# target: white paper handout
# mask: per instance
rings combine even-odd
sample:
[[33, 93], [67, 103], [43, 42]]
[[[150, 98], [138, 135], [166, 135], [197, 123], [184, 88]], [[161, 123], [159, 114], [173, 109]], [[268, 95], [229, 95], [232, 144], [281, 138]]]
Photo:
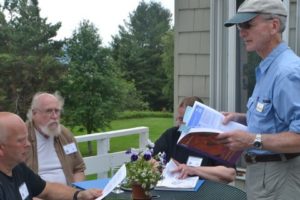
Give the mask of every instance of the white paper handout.
[[247, 130], [247, 126], [245, 126], [242, 124], [232, 121], [225, 125], [222, 123], [224, 119], [224, 115], [216, 110], [197, 101], [196, 100], [191, 110], [186, 110], [185, 117], [183, 117], [187, 120], [185, 121], [185, 125], [188, 129], [186, 131], [182, 131], [182, 133], [179, 139], [178, 138], [178, 142], [186, 135], [190, 132], [197, 132], [196, 130], [192, 130], [197, 128], [204, 129], [211, 129], [208, 131], [213, 132], [218, 132], [220, 133], [228, 131], [237, 130]]
[[126, 167], [124, 163], [122, 166], [115, 174], [108, 183], [103, 190], [103, 192], [102, 196], [99, 197], [95, 200], [100, 200], [107, 196], [111, 191], [125, 179], [126, 175]]
[[178, 173], [172, 173], [173, 170], [176, 169], [177, 166], [173, 160], [170, 160], [163, 171], [163, 179], [158, 181], [156, 188], [160, 188], [164, 187], [169, 188], [175, 188], [179, 190], [182, 189], [191, 188], [195, 188], [196, 185], [198, 181], [199, 177], [197, 176], [192, 177], [188, 177], [184, 179], [180, 179], [176, 178], [180, 175], [179, 171]]

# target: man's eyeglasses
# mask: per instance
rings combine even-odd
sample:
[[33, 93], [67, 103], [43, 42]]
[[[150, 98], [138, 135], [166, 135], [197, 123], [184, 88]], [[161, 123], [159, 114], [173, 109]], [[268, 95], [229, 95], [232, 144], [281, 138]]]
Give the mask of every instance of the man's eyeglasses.
[[45, 110], [35, 109], [42, 113], [46, 115], [50, 116], [54, 113], [56, 115], [61, 115], [61, 111], [62, 113], [61, 109], [47, 109]]
[[240, 30], [242, 29], [246, 30], [250, 29], [253, 25], [249, 22], [252, 22], [250, 21], [246, 22], [237, 24], [237, 28]]
[[[249, 30], [251, 27], [256, 26], [250, 22], [252, 22], [252, 20], [242, 23], [237, 24], [237, 26], [238, 30], [244, 29], [242, 30]], [[275, 19], [272, 17], [268, 17], [270, 18], [264, 18], [263, 20], [267, 21]]]

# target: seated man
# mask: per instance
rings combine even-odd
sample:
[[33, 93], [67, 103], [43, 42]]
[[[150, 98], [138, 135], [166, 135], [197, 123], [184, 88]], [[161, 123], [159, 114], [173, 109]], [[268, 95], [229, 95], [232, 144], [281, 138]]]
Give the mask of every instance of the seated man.
[[58, 200], [90, 200], [95, 199], [102, 195], [101, 190], [93, 189], [82, 191], [78, 191], [74, 188], [58, 183], [54, 183], [46, 182], [25, 165], [24, 163], [30, 144], [28, 140], [28, 131], [26, 125], [20, 117], [12, 113], [4, 112], [0, 112], [0, 200], [30, 200], [34, 197], [37, 197], [45, 199]]
[[29, 151], [29, 156], [26, 162], [29, 167], [36, 173], [37, 173], [45, 180], [52, 182], [57, 182], [70, 185], [73, 182], [81, 181], [85, 179], [84, 171], [85, 169], [85, 165], [79, 150], [75, 139], [72, 133], [60, 123], [60, 117], [64, 102], [62, 98], [57, 94], [41, 93], [37, 93], [33, 98], [32, 103], [27, 115], [28, 119], [27, 125], [29, 134], [29, 142], [32, 144]]
[[228, 183], [234, 181], [236, 173], [234, 168], [225, 167], [218, 164], [213, 160], [206, 157], [202, 157], [201, 166], [197, 167], [190, 167], [185, 164], [190, 156], [199, 157], [199, 154], [193, 151], [191, 151], [177, 144], [177, 142], [182, 132], [179, 129], [180, 125], [183, 124], [183, 117], [187, 106], [193, 106], [194, 102], [197, 101], [203, 103], [199, 97], [192, 96], [194, 97], [187, 97], [183, 99], [178, 108], [178, 115], [176, 119], [177, 125], [173, 127], [166, 130], [155, 143], [153, 151], [154, 151], [154, 156], [160, 152], [165, 152], [167, 162], [172, 158], [177, 161], [178, 167], [176, 171], [181, 172], [180, 178], [184, 178], [188, 175], [197, 175], [202, 178], [217, 181]]

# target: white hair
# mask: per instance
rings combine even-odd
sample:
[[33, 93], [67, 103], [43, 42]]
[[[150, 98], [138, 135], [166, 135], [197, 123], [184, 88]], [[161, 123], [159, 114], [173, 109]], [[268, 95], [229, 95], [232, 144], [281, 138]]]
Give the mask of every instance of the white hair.
[[64, 105], [64, 100], [62, 96], [60, 95], [58, 91], [54, 92], [56, 93], [50, 94], [52, 93], [42, 92], [38, 92], [34, 95], [32, 100], [31, 105], [27, 113], [27, 117], [29, 121], [32, 121], [33, 110], [39, 107], [40, 102], [39, 100], [40, 96], [45, 95], [45, 94], [54, 96], [57, 100], [58, 100], [60, 109], [62, 109]]

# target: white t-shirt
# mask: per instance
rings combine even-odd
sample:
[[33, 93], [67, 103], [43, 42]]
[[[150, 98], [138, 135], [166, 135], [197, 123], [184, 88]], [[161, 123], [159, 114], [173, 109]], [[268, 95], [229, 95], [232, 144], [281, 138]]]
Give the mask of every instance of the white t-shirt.
[[37, 143], [38, 165], [38, 174], [45, 180], [51, 182], [56, 182], [61, 183], [66, 185], [67, 183], [62, 167], [54, 147], [54, 138], [55, 137], [51, 136], [47, 138], [45, 137], [36, 130], [35, 131], [37, 139]]

